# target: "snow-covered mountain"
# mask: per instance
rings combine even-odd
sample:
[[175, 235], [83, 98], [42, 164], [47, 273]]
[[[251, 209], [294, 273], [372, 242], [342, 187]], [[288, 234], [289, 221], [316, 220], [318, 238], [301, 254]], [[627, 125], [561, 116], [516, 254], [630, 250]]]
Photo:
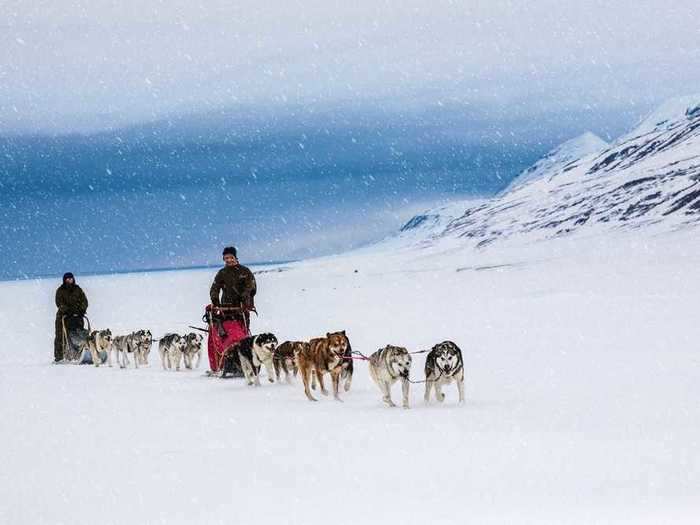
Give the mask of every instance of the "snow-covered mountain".
[[696, 224], [700, 221], [700, 94], [667, 101], [629, 133], [609, 145], [589, 132], [558, 147], [520, 175], [504, 192], [489, 200], [462, 202], [462, 213], [454, 212], [458, 205], [452, 205], [447, 215], [438, 210], [415, 217], [404, 226], [401, 236], [405, 238], [419, 237], [422, 243], [448, 237], [468, 238], [479, 248], [502, 238], [525, 234], [539, 238], [556, 236], [587, 228], [635, 228], [655, 224], [662, 228], [675, 229]]
[[507, 192], [529, 182], [545, 177], [551, 178], [559, 172], [563, 171], [571, 164], [587, 156], [598, 152], [608, 145], [605, 141], [593, 133], [586, 132], [581, 135], [562, 144], [550, 152], [534, 164], [519, 175], [508, 187], [504, 192]]

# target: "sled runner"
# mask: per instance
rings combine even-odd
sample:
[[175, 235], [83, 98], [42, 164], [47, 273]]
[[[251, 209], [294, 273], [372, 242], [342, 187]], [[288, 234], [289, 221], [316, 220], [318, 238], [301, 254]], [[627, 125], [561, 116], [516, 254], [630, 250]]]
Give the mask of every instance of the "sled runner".
[[239, 307], [219, 307], [207, 304], [203, 320], [208, 326], [208, 353], [210, 368], [208, 375], [223, 377], [231, 376], [236, 377], [243, 377], [242, 371], [237, 353], [229, 351], [235, 344], [249, 335], [248, 321], [249, 310]]

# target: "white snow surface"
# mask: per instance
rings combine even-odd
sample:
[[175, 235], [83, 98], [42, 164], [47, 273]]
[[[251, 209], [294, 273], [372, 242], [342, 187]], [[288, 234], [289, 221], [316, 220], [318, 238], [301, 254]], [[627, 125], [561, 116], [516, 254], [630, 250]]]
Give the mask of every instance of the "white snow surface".
[[[596, 237], [577, 236], [517, 246], [506, 242], [477, 253], [457, 244], [422, 249], [372, 250], [289, 265], [276, 272], [258, 273], [260, 318], [254, 319], [254, 332], [273, 330], [281, 340], [307, 338], [345, 328], [355, 348], [367, 354], [390, 342], [416, 351], [450, 338], [465, 352], [467, 403], [458, 406], [455, 386], [448, 386], [445, 404], [423, 405], [421, 384], [411, 387], [411, 410], [385, 408], [363, 362], [357, 362], [353, 387], [341, 403], [323, 397], [317, 404], [306, 401], [300, 382], [247, 387], [241, 380], [205, 379], [200, 371], [163, 372], [154, 346], [150, 367], [137, 370], [86, 366], [51, 366], [55, 281], [0, 282], [0, 332], [4, 342], [0, 381], [2, 465], [0, 472], [0, 524], [235, 523], [417, 523], [697, 523], [700, 516], [700, 402], [700, 358], [697, 344], [697, 298], [700, 293], [700, 242], [688, 230], [656, 236], [618, 232]], [[77, 277], [90, 299], [89, 314], [94, 327], [121, 333], [144, 327], [159, 335], [198, 323], [214, 270]], [[421, 380], [425, 355], [415, 355], [412, 377]]]

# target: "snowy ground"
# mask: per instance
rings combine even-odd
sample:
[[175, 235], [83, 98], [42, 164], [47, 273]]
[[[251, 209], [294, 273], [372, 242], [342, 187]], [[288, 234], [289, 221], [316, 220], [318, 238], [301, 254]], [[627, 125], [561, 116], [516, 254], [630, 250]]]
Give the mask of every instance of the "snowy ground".
[[[0, 395], [3, 416], [0, 428], [0, 523], [67, 523], [71, 524], [172, 523], [697, 523], [700, 518], [700, 361], [697, 320], [700, 285], [700, 242], [689, 234], [641, 240], [628, 237], [538, 243], [527, 248], [495, 247], [480, 255], [457, 251], [376, 251], [291, 265], [287, 271], [258, 274], [260, 318], [254, 321], [254, 331], [273, 330], [282, 339], [310, 338], [335, 329], [346, 328], [355, 349], [368, 353], [390, 342], [419, 350], [450, 338], [465, 351], [468, 403], [458, 407], [453, 386], [444, 405], [424, 407], [421, 387], [411, 390], [412, 410], [385, 409], [363, 363], [357, 362], [354, 386], [342, 404], [325, 398], [315, 405], [306, 401], [299, 383], [248, 388], [239, 380], [204, 379], [202, 371], [162, 372], [154, 350], [151, 368], [136, 370], [51, 365], [54, 281], [0, 282], [0, 333], [3, 338]], [[92, 325], [119, 333], [147, 326], [157, 335], [198, 323], [213, 272], [200, 270], [79, 278], [89, 296]], [[414, 363], [414, 380], [422, 377], [423, 355]]]

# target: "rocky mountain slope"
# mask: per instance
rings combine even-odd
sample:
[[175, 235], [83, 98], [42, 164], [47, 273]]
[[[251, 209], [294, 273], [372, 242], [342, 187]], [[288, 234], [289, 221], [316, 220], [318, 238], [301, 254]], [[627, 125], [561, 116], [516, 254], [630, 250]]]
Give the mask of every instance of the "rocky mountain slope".
[[577, 230], [597, 228], [638, 228], [654, 225], [669, 229], [683, 228], [697, 224], [700, 219], [700, 95], [671, 100], [661, 106], [629, 133], [609, 144], [589, 133], [563, 144], [520, 175], [505, 191], [491, 199], [477, 202], [467, 201], [460, 205], [452, 204], [447, 212], [438, 210], [414, 217], [402, 228], [402, 236], [426, 242], [445, 237], [465, 238], [481, 247], [503, 238], [526, 234], [539, 238], [563, 235]]

